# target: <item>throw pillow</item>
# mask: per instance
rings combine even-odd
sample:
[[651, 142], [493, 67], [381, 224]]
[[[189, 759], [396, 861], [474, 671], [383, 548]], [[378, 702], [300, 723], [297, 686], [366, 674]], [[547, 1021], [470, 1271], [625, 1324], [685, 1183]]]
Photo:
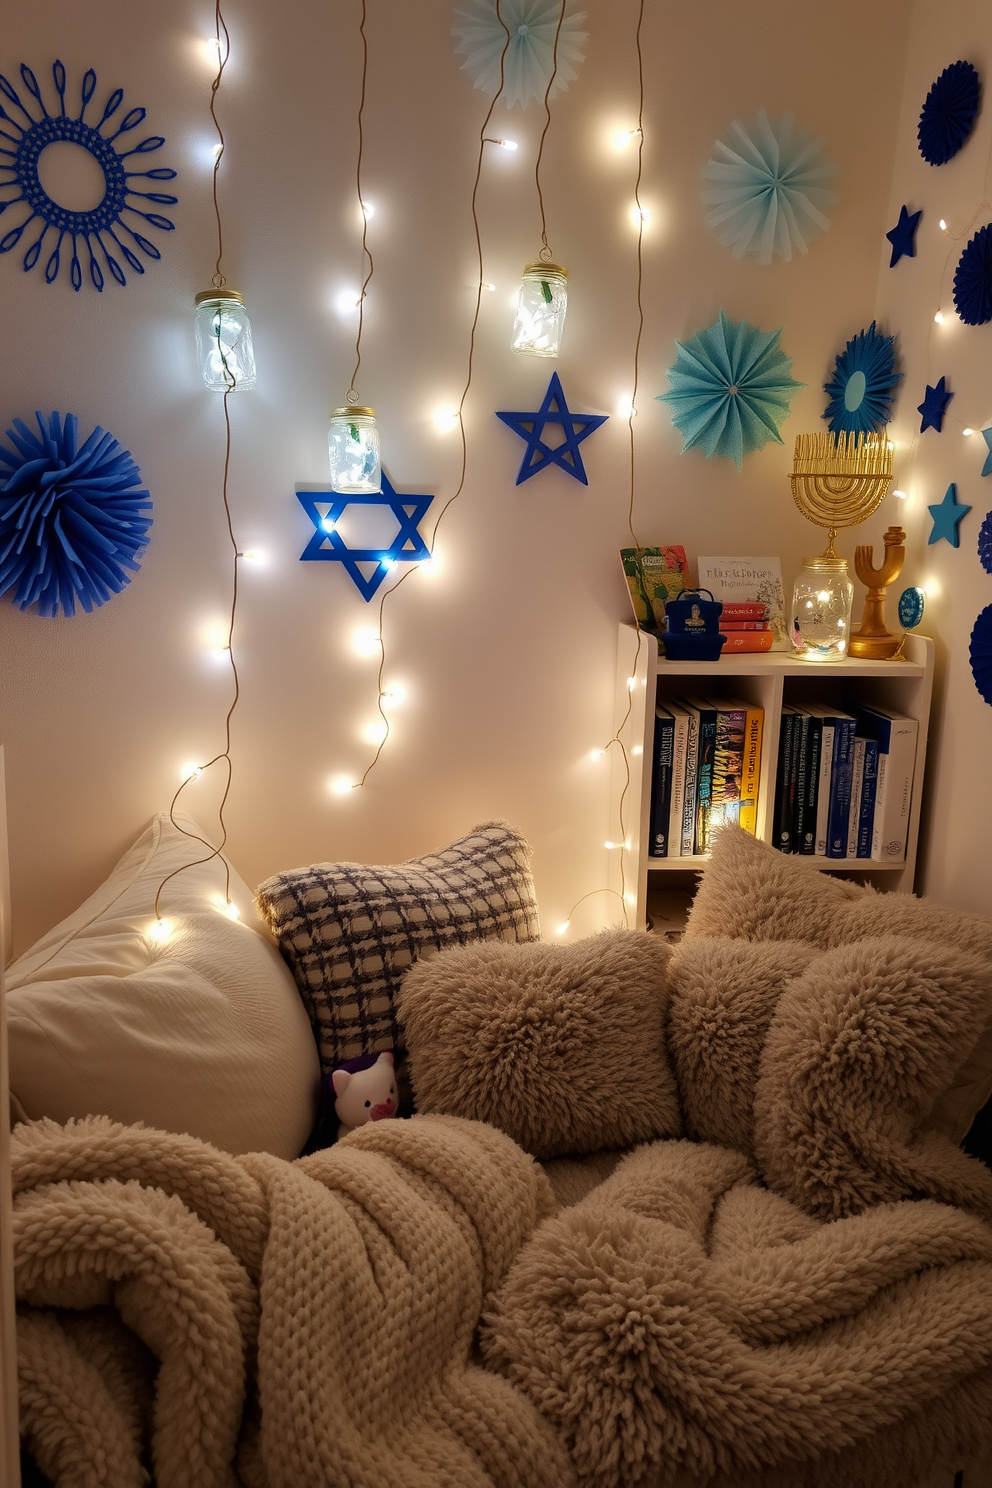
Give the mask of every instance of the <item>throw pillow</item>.
[[[686, 929], [686, 940], [717, 937], [752, 941], [806, 941], [823, 951], [886, 934], [969, 952], [992, 963], [992, 920], [905, 894], [880, 891], [817, 871], [811, 859], [782, 853], [730, 825], [716, 834], [709, 863], [694, 901]], [[981, 1029], [935, 1101], [927, 1124], [957, 1143], [966, 1135], [977, 1113], [992, 1095], [992, 996], [978, 1014]]]
[[760, 1061], [766, 1037], [784, 988], [791, 979], [801, 974], [816, 953], [814, 946], [793, 941], [754, 944], [738, 940], [700, 938], [684, 941], [675, 949], [670, 967], [671, 995], [668, 1023], [668, 1045], [689, 1135], [753, 1155], [753, 1106]]
[[[288, 969], [256, 919], [250, 890], [232, 870], [230, 896], [241, 917], [234, 921], [225, 911], [225, 868], [218, 858], [186, 868], [205, 853], [202, 845], [183, 835], [164, 812], [153, 820], [94, 895], [9, 967], [5, 975], [11, 1089], [21, 1112], [29, 1119], [49, 1117], [60, 1123], [92, 1114], [192, 1135], [234, 1154], [261, 1149], [290, 1160], [300, 1153], [314, 1119], [319, 1070], [313, 1038]], [[164, 889], [161, 908], [168, 934], [159, 942], [152, 934], [157, 885], [176, 868], [185, 868]], [[176, 819], [202, 839], [205, 833], [187, 816]]]
[[677, 1092], [665, 1052], [664, 1025], [668, 998], [667, 969], [671, 948], [651, 933], [613, 930], [569, 945], [481, 945], [451, 950], [411, 969], [402, 986], [399, 1007], [407, 1038], [411, 1075], [419, 1111], [476, 1119], [500, 1128], [534, 1156], [542, 1159], [621, 1148], [681, 1131]]
[[816, 1218], [830, 1220], [858, 1213], [880, 1203], [925, 1198], [972, 1209], [992, 1221], [992, 1174], [941, 1134], [927, 1127], [932, 1107], [981, 1029], [981, 1015], [992, 996], [992, 968], [983, 957], [905, 937], [881, 935], [818, 955], [782, 992], [767, 1036], [754, 1099], [755, 1152], [763, 1178], [774, 1189]]
[[496, 820], [476, 826], [470, 834], [433, 853], [397, 865], [371, 866], [355, 863], [323, 863], [282, 872], [259, 885], [256, 902], [292, 970], [311, 1021], [325, 1072], [351, 1058], [386, 1050], [403, 1051], [394, 1002], [402, 977], [415, 961], [447, 947], [483, 940], [522, 942], [538, 940], [540, 931], [530, 863], [531, 849], [514, 827]]

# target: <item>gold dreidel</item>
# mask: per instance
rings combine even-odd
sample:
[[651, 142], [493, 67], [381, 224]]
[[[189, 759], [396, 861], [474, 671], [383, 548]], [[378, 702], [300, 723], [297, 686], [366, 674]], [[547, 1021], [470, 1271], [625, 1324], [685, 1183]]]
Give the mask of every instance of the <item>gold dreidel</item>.
[[852, 633], [849, 644], [849, 655], [878, 661], [892, 659], [902, 647], [904, 636], [889, 633], [885, 625], [884, 606], [887, 587], [894, 582], [901, 572], [905, 559], [905, 532], [900, 526], [890, 526], [883, 535], [884, 557], [881, 567], [874, 567], [873, 546], [857, 546], [855, 550], [855, 568], [859, 580], [868, 587], [860, 628]]

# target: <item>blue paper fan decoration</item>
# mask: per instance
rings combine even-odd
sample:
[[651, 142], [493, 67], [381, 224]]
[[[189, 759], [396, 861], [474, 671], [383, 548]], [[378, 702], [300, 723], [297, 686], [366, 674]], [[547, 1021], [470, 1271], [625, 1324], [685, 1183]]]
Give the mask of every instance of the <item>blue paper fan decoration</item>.
[[895, 370], [895, 352], [894, 337], [878, 333], [874, 320], [868, 329], [862, 331], [849, 340], [844, 351], [836, 356], [832, 379], [823, 386], [829, 400], [823, 418], [827, 419], [830, 432], [867, 433], [881, 431], [890, 420], [893, 391], [904, 374]]
[[[34, 73], [23, 63], [20, 68], [26, 103], [6, 78], [0, 74], [0, 90], [7, 107], [0, 106], [0, 133], [6, 143], [0, 150], [0, 189], [18, 193], [0, 198], [0, 215], [19, 206], [20, 221], [0, 237], [0, 253], [12, 252], [33, 222], [40, 224], [22, 257], [23, 270], [31, 271], [39, 261], [48, 233], [51, 250], [45, 262], [45, 279], [51, 284], [58, 276], [65, 246], [71, 284], [78, 293], [84, 280], [79, 248], [85, 248], [91, 282], [101, 292], [106, 281], [100, 257], [113, 278], [122, 286], [127, 280], [117, 254], [139, 275], [146, 269], [135, 248], [154, 261], [161, 257], [160, 249], [145, 236], [149, 226], [165, 233], [174, 230], [174, 221], [147, 206], [175, 206], [178, 200], [174, 195], [146, 189], [149, 183], [174, 180], [177, 171], [167, 167], [143, 168], [147, 156], [164, 146], [164, 137], [152, 134], [134, 144], [132, 132], [146, 118], [146, 110], [138, 106], [117, 119], [125, 95], [122, 88], [113, 89], [95, 124], [83, 118], [97, 88], [97, 74], [89, 68], [81, 81], [78, 115], [67, 111], [67, 75], [61, 60], [51, 68], [59, 105], [50, 113]], [[43, 186], [39, 173], [40, 159], [49, 146], [66, 141], [87, 151], [102, 170], [105, 189], [101, 200], [91, 210], [70, 210], [52, 199]]]
[[992, 227], [986, 225], [974, 235], [963, 251], [955, 271], [953, 292], [955, 307], [961, 320], [970, 325], [980, 325], [992, 320]]
[[918, 127], [918, 141], [920, 153], [927, 162], [934, 166], [945, 164], [959, 151], [970, 135], [979, 106], [981, 88], [979, 76], [973, 65], [963, 60], [946, 67], [930, 88], [921, 112]]
[[792, 361], [779, 347], [780, 330], [765, 332], [745, 321], [731, 322], [721, 309], [718, 320], [687, 343], [677, 342], [677, 361], [668, 371], [670, 390], [657, 398], [672, 406], [672, 419], [685, 438], [684, 451], [701, 444], [707, 457], [717, 454], [733, 458], [739, 469], [743, 455], [761, 449], [770, 439], [781, 444], [780, 427], [789, 413], [792, 394], [804, 385], [790, 377]]
[[983, 610], [976, 619], [970, 638], [969, 656], [973, 675], [977, 689], [985, 701], [992, 706], [992, 604]]
[[141, 473], [131, 454], [98, 426], [80, 447], [77, 417], [53, 412], [48, 422], [37, 412], [38, 434], [18, 418], [6, 433], [15, 450], [0, 445], [0, 564], [0, 596], [13, 589], [12, 602], [24, 610], [37, 603], [41, 615], [74, 615], [76, 600], [88, 614], [126, 586], [140, 565], [136, 560], [147, 544], [152, 503], [147, 490], [137, 488]]
[[789, 262], [795, 249], [805, 255], [810, 241], [831, 225], [823, 209], [837, 201], [837, 194], [827, 185], [837, 168], [822, 155], [821, 144], [806, 128], [795, 133], [792, 115], [771, 120], [762, 110], [746, 126], [737, 121], [731, 125], [729, 141], [717, 141], [702, 177], [717, 184], [703, 191], [702, 202], [711, 208], [706, 217], [711, 227], [722, 228], [721, 239], [738, 257], [755, 253], [760, 263], [769, 264], [774, 254]]
[[986, 572], [992, 574], [992, 511], [990, 511], [984, 519], [980, 530], [977, 547], [981, 563]]
[[495, 0], [468, 0], [455, 12], [458, 23], [451, 29], [459, 40], [455, 53], [466, 56], [461, 68], [472, 76], [475, 87], [494, 97], [500, 88], [500, 60], [503, 56], [503, 101], [509, 107], [519, 104], [524, 109], [532, 100], [542, 102], [553, 74], [554, 78], [550, 96], [567, 89], [585, 55], [582, 48], [588, 34], [580, 29], [585, 12], [564, 15], [555, 52], [555, 37], [561, 15], [561, 0], [501, 0], [498, 15]]

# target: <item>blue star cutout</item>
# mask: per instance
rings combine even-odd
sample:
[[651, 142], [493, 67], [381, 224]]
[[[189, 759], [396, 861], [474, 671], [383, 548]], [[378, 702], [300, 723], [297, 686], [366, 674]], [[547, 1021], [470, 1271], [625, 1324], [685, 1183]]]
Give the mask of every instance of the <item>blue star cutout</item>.
[[[420, 561], [430, 557], [430, 551], [418, 528], [434, 498], [430, 495], [397, 495], [383, 470], [381, 477], [381, 491], [375, 495], [343, 494], [330, 491], [297, 491], [298, 498], [314, 525], [315, 531], [299, 561], [318, 560], [341, 562], [366, 601], [370, 601], [396, 561]], [[391, 511], [399, 523], [396, 537], [388, 548], [349, 548], [335, 527], [348, 505], [385, 507]], [[376, 565], [366, 577], [358, 565], [363, 563]]]
[[941, 432], [943, 419], [947, 406], [954, 394], [945, 387], [946, 378], [942, 376], [934, 388], [927, 384], [924, 401], [917, 407], [922, 416], [920, 432], [924, 432], [929, 427], [934, 428], [937, 432]]
[[929, 546], [944, 538], [956, 549], [959, 545], [959, 522], [972, 508], [968, 505], [957, 503], [955, 484], [951, 482], [941, 503], [927, 506], [934, 523], [928, 541]]
[[984, 476], [992, 474], [992, 426], [981, 431], [989, 452], [986, 457], [981, 473]]
[[912, 214], [908, 212], [907, 207], [902, 205], [897, 225], [885, 235], [892, 246], [889, 268], [894, 267], [902, 256], [915, 256], [915, 233], [922, 214], [922, 209]]
[[[516, 481], [517, 485], [553, 463], [584, 484], [588, 482], [578, 445], [605, 422], [608, 415], [572, 415], [566, 403], [559, 376], [554, 372], [540, 409], [535, 412], [497, 412], [496, 416], [525, 440], [527, 447]], [[542, 437], [546, 424], [561, 424], [564, 436], [563, 441], [555, 446], [548, 445]]]

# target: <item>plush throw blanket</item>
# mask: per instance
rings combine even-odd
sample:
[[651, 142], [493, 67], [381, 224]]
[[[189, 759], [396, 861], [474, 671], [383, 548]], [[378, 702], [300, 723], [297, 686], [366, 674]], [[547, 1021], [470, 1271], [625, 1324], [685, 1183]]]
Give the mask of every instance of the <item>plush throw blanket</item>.
[[22, 1432], [41, 1469], [61, 1488], [141, 1488], [149, 1462], [158, 1488], [323, 1488], [473, 1488], [558, 1488], [572, 1481], [570, 1464], [551, 1426], [513, 1386], [478, 1364], [471, 1353], [479, 1315], [529, 1235], [554, 1207], [548, 1182], [533, 1160], [497, 1130], [452, 1118], [422, 1118], [367, 1127], [333, 1149], [293, 1164], [259, 1154], [235, 1160], [197, 1141], [93, 1118], [61, 1127], [46, 1121], [14, 1129], [15, 1249]]

